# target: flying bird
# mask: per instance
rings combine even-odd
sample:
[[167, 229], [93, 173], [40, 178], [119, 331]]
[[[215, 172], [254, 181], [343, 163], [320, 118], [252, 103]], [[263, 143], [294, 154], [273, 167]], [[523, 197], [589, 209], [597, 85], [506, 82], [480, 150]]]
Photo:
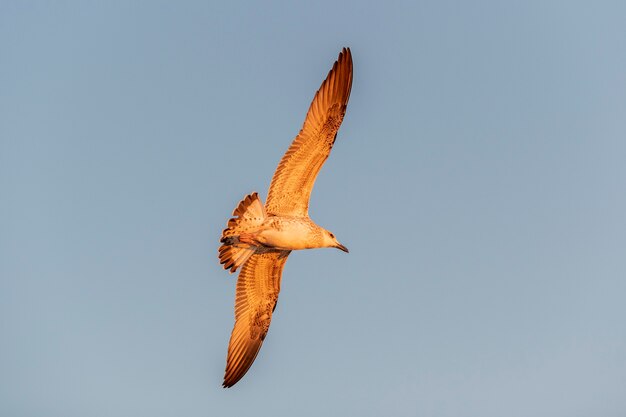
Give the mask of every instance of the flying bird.
[[264, 206], [256, 191], [248, 195], [239, 203], [221, 236], [219, 252], [220, 264], [232, 273], [241, 268], [236, 287], [235, 310], [235, 322], [229, 342], [223, 387], [231, 387], [241, 379], [253, 363], [267, 334], [279, 294], [283, 267], [292, 250], [332, 247], [348, 252], [332, 233], [314, 223], [309, 217], [308, 211], [310, 194], [319, 171], [329, 155], [344, 117], [351, 90], [353, 74], [352, 56], [349, 48], [343, 48], [329, 73], [314, 97], [300, 131], [282, 158], [273, 176]]

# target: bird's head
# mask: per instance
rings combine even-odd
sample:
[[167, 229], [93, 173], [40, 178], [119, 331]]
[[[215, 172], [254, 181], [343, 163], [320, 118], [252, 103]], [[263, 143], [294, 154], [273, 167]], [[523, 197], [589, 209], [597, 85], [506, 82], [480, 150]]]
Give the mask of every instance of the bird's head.
[[341, 250], [349, 254], [349, 250], [337, 240], [333, 233], [325, 229], [322, 235], [324, 247], [333, 247]]

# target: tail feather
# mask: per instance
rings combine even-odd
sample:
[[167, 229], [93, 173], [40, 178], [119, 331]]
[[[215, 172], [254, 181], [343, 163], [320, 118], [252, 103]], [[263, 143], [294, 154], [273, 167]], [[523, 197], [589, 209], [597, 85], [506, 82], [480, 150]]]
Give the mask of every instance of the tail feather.
[[[234, 217], [229, 220], [220, 240], [222, 244], [219, 249], [219, 255], [220, 263], [224, 265], [224, 269], [230, 269], [231, 273], [235, 272], [256, 251], [257, 246], [252, 243], [249, 238], [250, 234], [261, 225], [266, 216], [265, 209], [257, 193], [252, 193], [244, 198], [238, 205], [233, 212]], [[247, 237], [244, 242], [240, 240], [240, 235], [244, 235]]]
[[[238, 205], [233, 212], [233, 216], [239, 216], [240, 218], [251, 219], [260, 218], [260, 220], [264, 219], [266, 215], [265, 213], [265, 209], [257, 193], [253, 192], [245, 197]], [[229, 220], [229, 227], [231, 222], [236, 222], [241, 219], [234, 218]]]

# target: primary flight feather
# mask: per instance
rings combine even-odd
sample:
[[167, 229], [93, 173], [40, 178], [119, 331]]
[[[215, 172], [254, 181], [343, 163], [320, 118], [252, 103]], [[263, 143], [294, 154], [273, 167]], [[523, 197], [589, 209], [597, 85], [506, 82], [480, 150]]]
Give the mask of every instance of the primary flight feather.
[[302, 128], [281, 160], [272, 178], [265, 207], [256, 193], [249, 194], [238, 205], [222, 234], [219, 255], [220, 263], [232, 273], [241, 267], [237, 283], [235, 303], [235, 323], [230, 340], [223, 386], [231, 387], [242, 378], [255, 360], [268, 330], [278, 297], [283, 267], [289, 254], [293, 250], [332, 247], [348, 252], [347, 248], [339, 243], [332, 233], [314, 223], [309, 217], [308, 212], [310, 194], [319, 171], [329, 155], [346, 111], [352, 83], [352, 58], [349, 48], [344, 48], [312, 101]]

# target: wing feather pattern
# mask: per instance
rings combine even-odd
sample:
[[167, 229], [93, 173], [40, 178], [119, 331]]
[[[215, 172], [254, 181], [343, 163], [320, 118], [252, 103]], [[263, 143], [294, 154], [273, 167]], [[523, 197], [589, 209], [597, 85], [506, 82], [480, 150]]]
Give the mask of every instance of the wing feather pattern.
[[319, 171], [329, 155], [345, 113], [351, 90], [353, 69], [351, 53], [348, 48], [343, 48], [327, 77], [316, 94], [311, 104], [301, 130], [281, 160], [271, 182], [266, 203], [266, 209], [269, 213], [304, 217], [308, 217], [308, 208], [310, 195]]
[[253, 254], [243, 266], [238, 278], [235, 302], [235, 324], [231, 336], [228, 349], [227, 362], [223, 385], [225, 387], [231, 387], [245, 375], [257, 356], [270, 325], [272, 314], [277, 302], [283, 268], [290, 251], [272, 250], [267, 250]]

